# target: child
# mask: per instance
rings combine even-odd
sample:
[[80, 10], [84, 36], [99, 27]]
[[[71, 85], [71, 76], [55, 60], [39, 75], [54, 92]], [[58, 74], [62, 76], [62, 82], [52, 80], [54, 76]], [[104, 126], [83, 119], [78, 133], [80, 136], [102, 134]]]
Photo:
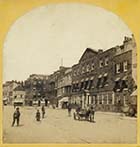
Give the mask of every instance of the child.
[[40, 114], [39, 110], [37, 110], [36, 115], [36, 121], [40, 121]]

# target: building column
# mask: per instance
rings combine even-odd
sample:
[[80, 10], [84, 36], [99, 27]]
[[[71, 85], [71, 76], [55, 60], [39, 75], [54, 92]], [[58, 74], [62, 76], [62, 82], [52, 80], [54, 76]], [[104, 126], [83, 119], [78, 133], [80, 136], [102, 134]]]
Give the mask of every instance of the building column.
[[108, 106], [109, 102], [108, 94], [106, 94], [107, 98], [107, 104]]
[[104, 104], [104, 95], [102, 93], [101, 97], [102, 95], [102, 104]]
[[113, 91], [112, 93], [112, 103], [114, 106], [115, 102], [115, 95]]

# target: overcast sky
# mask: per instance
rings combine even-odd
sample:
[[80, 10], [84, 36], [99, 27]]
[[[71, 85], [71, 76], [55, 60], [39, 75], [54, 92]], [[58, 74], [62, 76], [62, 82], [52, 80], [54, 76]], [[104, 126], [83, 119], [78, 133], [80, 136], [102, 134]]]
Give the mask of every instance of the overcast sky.
[[107, 49], [117, 45], [121, 45], [125, 36], [131, 36], [131, 32], [123, 21], [119, 17], [112, 13], [101, 8], [92, 5], [73, 3], [64, 3], [62, 4], [52, 4], [34, 9], [18, 19], [16, 21], [11, 27], [7, 35], [3, 50], [4, 54], [4, 77], [3, 81], [12, 80], [25, 80], [29, 75], [34, 73], [39, 74], [48, 74], [52, 73], [57, 70], [61, 64], [61, 60], [63, 57], [63, 66], [71, 66], [76, 63], [77, 63], [84, 51], [88, 47], [95, 49]]

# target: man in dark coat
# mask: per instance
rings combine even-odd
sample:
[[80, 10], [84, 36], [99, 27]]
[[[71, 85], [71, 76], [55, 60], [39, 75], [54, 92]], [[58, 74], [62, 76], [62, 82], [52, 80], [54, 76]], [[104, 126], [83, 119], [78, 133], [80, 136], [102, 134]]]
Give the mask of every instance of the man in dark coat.
[[42, 106], [41, 111], [42, 109], [42, 118], [44, 118], [45, 112], [45, 106]]
[[70, 102], [67, 107], [68, 109], [68, 116], [71, 116], [71, 112], [72, 108]]
[[40, 121], [40, 112], [41, 111], [37, 110], [36, 115], [36, 121]]
[[17, 125], [18, 126], [19, 126], [20, 116], [20, 112], [18, 107], [17, 107], [13, 115], [13, 120], [12, 125], [13, 127], [16, 121]]

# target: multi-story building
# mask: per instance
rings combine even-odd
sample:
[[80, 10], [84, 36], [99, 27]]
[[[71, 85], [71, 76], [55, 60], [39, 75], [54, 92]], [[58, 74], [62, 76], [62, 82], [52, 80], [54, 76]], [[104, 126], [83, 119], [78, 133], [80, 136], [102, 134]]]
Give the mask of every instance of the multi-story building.
[[20, 84], [20, 85], [16, 87], [13, 91], [13, 99], [12, 104], [17, 105], [24, 105], [25, 103], [25, 96], [26, 92], [25, 94], [25, 89], [23, 85], [24, 84]]
[[83, 108], [84, 107], [90, 104], [96, 104], [98, 110], [111, 111], [116, 111], [120, 110], [120, 106], [124, 106], [129, 103], [130, 95], [134, 89], [135, 85], [132, 75], [132, 51], [135, 50], [135, 43], [133, 39], [134, 38], [130, 38], [126, 37], [122, 45], [114, 47], [105, 51], [100, 50], [96, 51], [92, 49], [88, 48], [86, 50], [82, 56], [77, 64], [72, 67], [72, 97], [71, 102], [75, 104], [81, 104]]
[[55, 104], [58, 106], [58, 102], [60, 98], [61, 99], [64, 93], [64, 90], [66, 90], [68, 87], [64, 89], [64, 84], [63, 82], [65, 75], [64, 77], [66, 70], [70, 69], [67, 67], [62, 67], [62, 66], [58, 69], [60, 70], [58, 70], [52, 74], [48, 77], [48, 87], [47, 91], [48, 99], [50, 102], [50, 103]]
[[58, 82], [57, 93], [57, 97], [59, 100], [59, 107], [61, 108], [65, 108], [67, 107], [67, 103], [70, 101], [71, 95], [71, 88], [72, 80], [71, 73], [72, 69], [71, 68], [67, 68], [58, 78]]
[[28, 79], [24, 82], [26, 94], [25, 100], [25, 104], [30, 105], [34, 104], [33, 103], [33, 101], [38, 101], [38, 105], [40, 105], [41, 101], [44, 100], [45, 100], [46, 104], [47, 103], [46, 98], [46, 88], [48, 76], [47, 75], [33, 74], [31, 75], [30, 75]]
[[3, 84], [3, 100], [7, 100], [8, 104], [12, 104], [13, 98], [13, 94], [14, 90], [20, 83], [16, 81], [7, 81], [7, 82]]

